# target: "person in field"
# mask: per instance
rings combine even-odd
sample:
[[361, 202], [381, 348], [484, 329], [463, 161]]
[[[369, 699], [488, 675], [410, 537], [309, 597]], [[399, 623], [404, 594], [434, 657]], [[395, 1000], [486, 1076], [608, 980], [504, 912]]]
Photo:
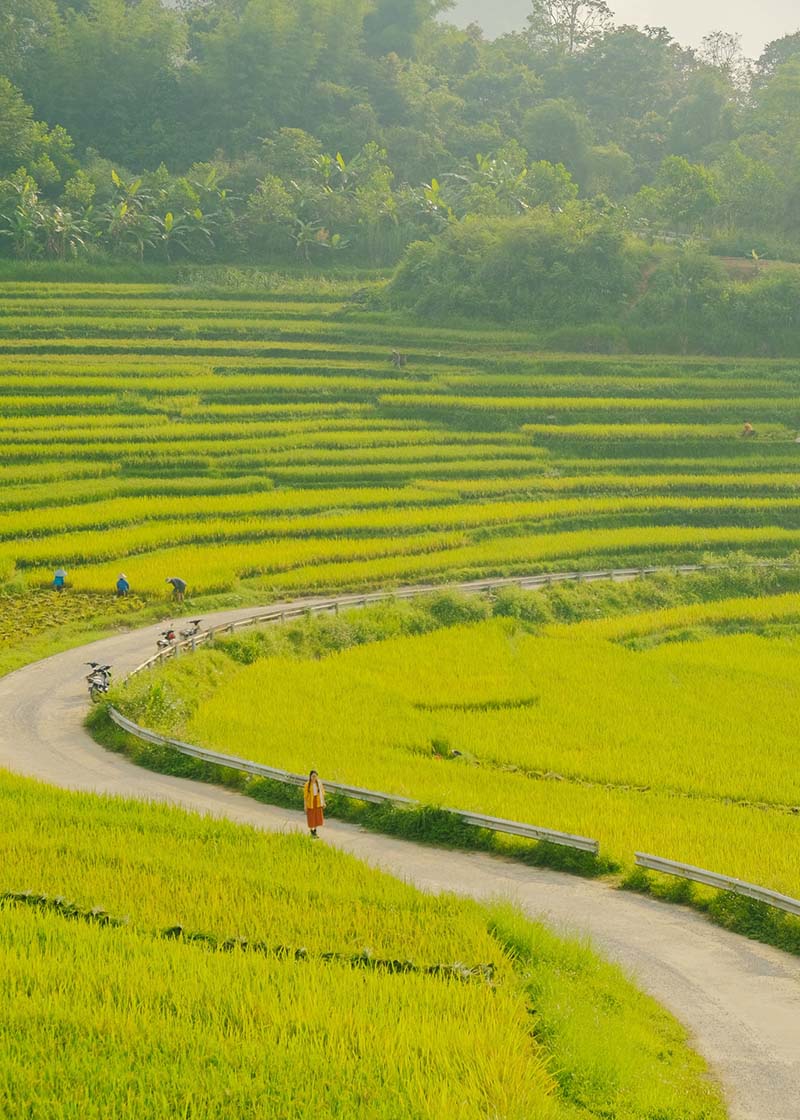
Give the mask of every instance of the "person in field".
[[124, 574], [121, 573], [116, 583], [116, 593], [117, 597], [126, 597], [130, 590], [130, 586], [129, 582]]
[[324, 824], [325, 793], [323, 785], [319, 778], [316, 770], [311, 770], [308, 781], [304, 784], [304, 803], [308, 827], [312, 838], [318, 838], [317, 829]]
[[168, 577], [165, 581], [173, 586], [173, 599], [177, 602], [183, 602], [184, 596], [187, 589], [187, 582], [178, 577]]
[[66, 589], [67, 573], [63, 568], [60, 568], [55, 571], [52, 585], [55, 591], [61, 592]]

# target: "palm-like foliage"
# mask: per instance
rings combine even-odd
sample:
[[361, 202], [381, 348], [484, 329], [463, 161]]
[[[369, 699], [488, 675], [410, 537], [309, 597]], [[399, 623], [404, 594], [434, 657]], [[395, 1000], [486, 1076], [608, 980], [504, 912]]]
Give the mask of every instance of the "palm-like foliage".
[[167, 211], [163, 218], [158, 215], [152, 215], [151, 219], [155, 230], [153, 243], [161, 247], [168, 262], [172, 261], [175, 249], [177, 248], [189, 255], [194, 243], [202, 241], [213, 245], [212, 230], [213, 215], [206, 215], [198, 208], [191, 212], [187, 211], [177, 214]]
[[7, 203], [0, 214], [0, 236], [10, 239], [15, 257], [26, 259], [41, 256], [63, 259], [77, 255], [86, 245], [91, 233], [88, 221], [62, 206], [49, 204], [41, 199], [34, 180], [28, 176], [20, 174], [4, 182]]

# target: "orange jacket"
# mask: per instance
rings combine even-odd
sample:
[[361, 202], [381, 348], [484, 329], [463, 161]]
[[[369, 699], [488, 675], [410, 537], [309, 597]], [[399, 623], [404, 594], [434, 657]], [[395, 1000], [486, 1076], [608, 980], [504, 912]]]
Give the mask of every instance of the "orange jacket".
[[304, 808], [307, 810], [315, 807], [315, 797], [317, 806], [324, 808], [326, 804], [325, 797], [325, 792], [323, 784], [320, 779], [315, 779], [313, 783], [310, 780], [305, 782], [303, 789], [304, 791]]

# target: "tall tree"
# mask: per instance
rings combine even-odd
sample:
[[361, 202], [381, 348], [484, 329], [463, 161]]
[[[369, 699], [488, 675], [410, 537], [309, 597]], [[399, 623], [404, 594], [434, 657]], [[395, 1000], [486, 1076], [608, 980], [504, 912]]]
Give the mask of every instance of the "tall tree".
[[766, 47], [756, 63], [756, 74], [758, 81], [768, 80], [780, 66], [787, 62], [800, 60], [800, 29], [798, 31], [780, 38], [769, 43]]
[[732, 231], [751, 231], [764, 224], [780, 227], [786, 208], [786, 193], [774, 169], [762, 160], [757, 160], [747, 155], [738, 143], [733, 143], [714, 167], [716, 188], [720, 198], [720, 220]]
[[563, 100], [548, 100], [525, 114], [522, 124], [522, 133], [524, 145], [532, 160], [564, 165], [579, 183], [583, 186], [588, 168], [587, 162], [592, 139], [591, 128], [585, 116], [572, 104]]
[[528, 36], [535, 48], [549, 50], [569, 55], [586, 48], [613, 26], [613, 14], [605, 0], [533, 0], [532, 11], [528, 18]]
[[800, 104], [800, 56], [778, 67], [770, 79], [759, 92], [755, 108], [756, 120], [773, 135], [784, 133], [787, 139], [789, 135], [795, 135], [798, 130], [798, 108]]
[[60, 20], [54, 0], [0, 0], [0, 72], [16, 84], [21, 85], [32, 58], [41, 50]]
[[670, 115], [668, 140], [670, 151], [674, 154], [698, 161], [714, 157], [734, 136], [734, 93], [725, 76], [709, 70], [698, 74], [693, 80], [686, 95], [678, 101]]
[[413, 57], [416, 53], [419, 37], [437, 14], [453, 7], [453, 0], [376, 0], [374, 10], [364, 19], [364, 33], [369, 53], [378, 57], [392, 53], [405, 57]]
[[560, 95], [572, 98], [585, 108], [600, 141], [615, 142], [635, 154], [632, 143], [646, 120], [654, 115], [663, 123], [678, 99], [685, 94], [689, 76], [696, 67], [694, 55], [681, 47], [664, 28], [622, 26], [604, 34], [593, 44], [562, 62], [557, 74]]
[[26, 103], [20, 92], [4, 77], [0, 77], [0, 175], [7, 174], [15, 170], [31, 157], [36, 139], [36, 127], [33, 117], [33, 110]]
[[745, 56], [742, 49], [742, 35], [719, 30], [711, 33], [703, 38], [700, 53], [701, 59], [725, 75], [736, 88], [744, 89], [749, 85], [752, 74], [752, 64]]
[[27, 104], [19, 91], [5, 78], [0, 75], [0, 176], [15, 171], [23, 166], [33, 176], [40, 187], [51, 187], [60, 182], [63, 174], [73, 171], [76, 166], [71, 156], [73, 140], [60, 125], [51, 130], [44, 123], [35, 121], [32, 108]]
[[682, 157], [670, 156], [663, 163], [658, 173], [654, 186], [643, 188], [636, 197], [636, 207], [640, 213], [663, 224], [667, 229], [684, 233], [693, 233], [704, 228], [720, 201], [714, 177], [706, 167], [691, 163]]
[[63, 123], [80, 144], [99, 148], [104, 154], [127, 165], [156, 165], [173, 154], [175, 135], [175, 103], [179, 68], [184, 51], [184, 29], [181, 19], [162, 5], [160, 0], [142, 0], [131, 6], [123, 0], [92, 0], [88, 13], [67, 12], [57, 33], [49, 38], [39, 65], [33, 67], [28, 95], [36, 111], [48, 120]]
[[202, 120], [204, 126], [192, 136], [195, 158], [208, 158], [219, 147], [238, 155], [260, 143], [262, 137], [282, 127], [305, 128], [316, 123], [314, 105], [319, 82], [342, 84], [356, 77], [360, 57], [358, 47], [368, 0], [239, 0], [226, 6], [193, 37], [193, 64], [183, 83], [187, 93], [185, 108], [190, 121]]

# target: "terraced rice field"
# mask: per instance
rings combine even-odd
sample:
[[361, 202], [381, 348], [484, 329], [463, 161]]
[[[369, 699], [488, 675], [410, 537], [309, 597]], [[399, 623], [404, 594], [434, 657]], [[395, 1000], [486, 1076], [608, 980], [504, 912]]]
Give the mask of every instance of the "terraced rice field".
[[[549, 624], [532, 629], [509, 617], [375, 642], [320, 658], [292, 656], [290, 650], [227, 671], [223, 686], [189, 702], [190, 719], [179, 729], [187, 740], [302, 774], [312, 764], [329, 779], [418, 799], [428, 804], [475, 811], [598, 838], [603, 852], [628, 869], [637, 850], [708, 868], [799, 897], [800, 787], [796, 763], [797, 698], [800, 693], [800, 594], [725, 600], [573, 624]], [[164, 670], [178, 689], [197, 658], [220, 656], [212, 651]], [[151, 689], [166, 709], [157, 679], [133, 687]]]
[[0, 774], [0, 845], [4, 854], [0, 887], [0, 990], [5, 1010], [0, 1027], [0, 1113], [43, 1120], [94, 1120], [127, 1114], [145, 1120], [173, 1117], [256, 1117], [386, 1120], [502, 1117], [506, 1120], [591, 1120], [613, 1111], [622, 1120], [661, 1116], [685, 1120], [722, 1120], [720, 1097], [675, 1021], [582, 946], [564, 943], [505, 909], [489, 910], [459, 899], [432, 897], [303, 837], [274, 836], [162, 807], [67, 793]]
[[[401, 326], [338, 295], [309, 297], [288, 287], [271, 297], [210, 299], [167, 285], [0, 284], [0, 410], [4, 448], [0, 473], [0, 576], [45, 586], [55, 566], [65, 565], [74, 588], [107, 592], [123, 569], [137, 591], [163, 593], [165, 576], [179, 574], [198, 592], [239, 586], [283, 592], [607, 564], [695, 559], [707, 551], [785, 556], [800, 545], [798, 372], [795, 363], [543, 356], [532, 353], [525, 335]], [[408, 357], [404, 368], [394, 368], [389, 357], [395, 347]], [[740, 436], [745, 420], [756, 426], [755, 438]]]

